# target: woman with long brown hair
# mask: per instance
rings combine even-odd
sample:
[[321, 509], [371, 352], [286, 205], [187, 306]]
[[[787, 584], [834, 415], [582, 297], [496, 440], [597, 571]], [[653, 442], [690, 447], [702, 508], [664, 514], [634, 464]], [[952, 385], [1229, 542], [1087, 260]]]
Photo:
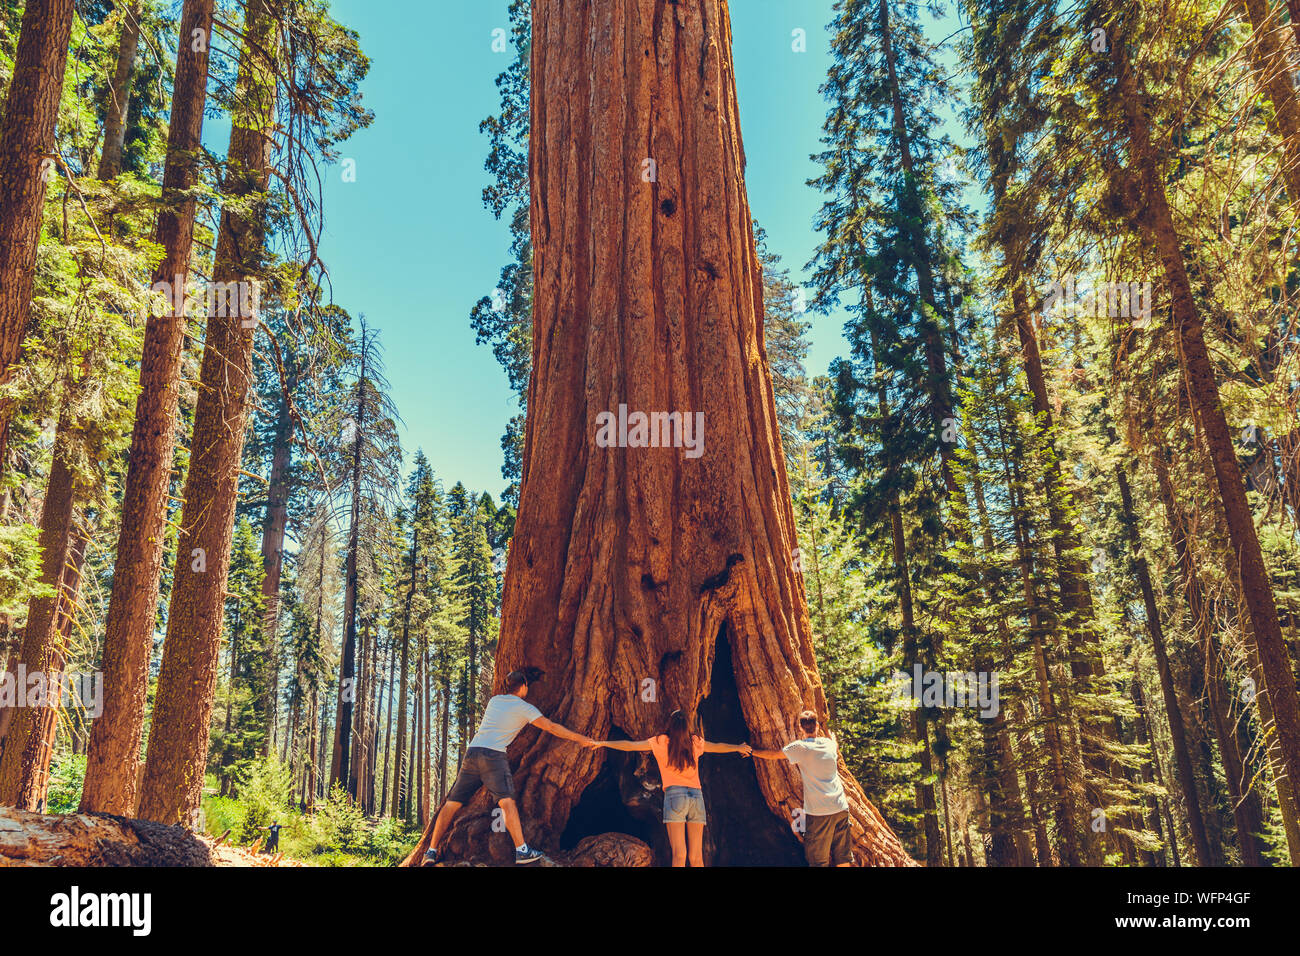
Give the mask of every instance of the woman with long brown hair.
[[741, 753], [747, 756], [752, 752], [748, 744], [723, 744], [707, 742], [702, 736], [691, 732], [689, 719], [683, 711], [677, 709], [669, 716], [663, 734], [641, 741], [599, 741], [598, 745], [626, 752], [652, 752], [659, 767], [664, 793], [663, 820], [667, 828], [674, 867], [693, 866], [704, 866], [702, 849], [703, 831], [706, 824], [704, 799], [698, 771], [698, 757], [705, 753]]

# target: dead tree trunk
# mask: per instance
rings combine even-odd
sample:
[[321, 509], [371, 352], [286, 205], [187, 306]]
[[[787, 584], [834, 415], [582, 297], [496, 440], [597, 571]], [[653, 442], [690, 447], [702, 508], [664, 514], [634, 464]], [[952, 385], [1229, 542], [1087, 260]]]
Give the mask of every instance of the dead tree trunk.
[[210, 845], [184, 829], [152, 822], [98, 814], [46, 815], [18, 810], [0, 810], [0, 867], [28, 866], [113, 867], [153, 867], [164, 866], [203, 867], [217, 865]]
[[[276, 626], [279, 618], [279, 593], [283, 564], [283, 549], [288, 519], [289, 473], [294, 425], [286, 397], [281, 397], [276, 426], [261, 546], [264, 574], [262, 589], [264, 611], [262, 628], [267, 670], [263, 708], [266, 720], [265, 734], [268, 742], [272, 740], [277, 718], [276, 712], [278, 673], [275, 645]], [[290, 387], [297, 383], [291, 380]]]
[[[727, 4], [722, 0], [653, 5], [653, 15], [633, 16], [624, 5], [536, 0], [533, 6], [531, 175], [535, 289], [533, 351], [520, 505], [506, 576], [495, 682], [526, 663], [548, 672], [529, 697], [552, 719], [593, 736], [646, 738], [678, 707], [700, 715], [705, 736], [775, 748], [788, 742], [795, 715], [806, 707], [828, 716], [815, 661], [803, 583], [792, 566], [797, 539], [763, 337], [763, 292], [745, 190]], [[528, 844], [556, 851], [601, 831], [659, 828], [654, 809], [619, 798], [623, 760], [526, 729], [513, 747], [519, 803]], [[706, 756], [702, 765], [715, 848], [712, 864], [797, 862], [802, 858], [790, 822], [803, 803], [799, 776], [788, 764]], [[858, 863], [906, 865], [912, 861], [843, 764]], [[482, 793], [461, 815], [444, 845], [450, 858], [507, 858], [509, 839], [492, 835], [489, 797]], [[733, 840], [717, 836], [724, 820], [744, 831]], [[429, 844], [428, 831], [408, 862], [417, 863]]]
[[364, 806], [364, 767], [367, 751], [366, 727], [369, 702], [370, 678], [368, 663], [370, 633], [367, 620], [361, 621], [358, 645], [359, 669], [357, 675], [350, 754], [351, 758], [345, 785], [360, 806]]
[[121, 172], [125, 130], [135, 63], [141, 31], [141, 10], [138, 0], [117, 4], [123, 15], [116, 65], [111, 87], [106, 98], [105, 110], [104, 135], [97, 175], [100, 180], [112, 180]]
[[367, 385], [367, 334], [363, 322], [360, 351], [361, 361], [357, 387], [357, 416], [354, 423], [355, 435], [351, 482], [351, 515], [345, 575], [344, 639], [341, 657], [333, 754], [331, 760], [330, 783], [346, 787], [349, 781], [353, 716], [355, 701], [355, 667], [357, 627], [358, 552], [361, 515], [361, 456], [366, 405], [365, 392]]
[[421, 826], [427, 825], [432, 814], [430, 803], [430, 760], [431, 756], [430, 695], [431, 682], [429, 672], [429, 655], [426, 641], [421, 637], [420, 647], [419, 706], [421, 711], [420, 716], [419, 733], [420, 761], [419, 784], [420, 790], [419, 801]]
[[410, 556], [411, 576], [402, 611], [399, 692], [397, 699], [400, 703], [397, 725], [395, 772], [392, 806], [392, 815], [396, 817], [406, 815], [401, 806], [410, 783], [404, 771], [404, 761], [407, 732], [407, 711], [409, 696], [409, 655], [411, 610], [416, 590], [419, 558], [419, 543], [420, 499], [417, 495], [411, 526], [412, 540]]
[[450, 739], [450, 711], [451, 707], [449, 666], [445, 659], [445, 652], [440, 650], [439, 655], [441, 679], [439, 766], [439, 788], [438, 797], [439, 803], [444, 799], [448, 790], [448, 755]]
[[396, 816], [395, 812], [390, 814], [388, 797], [389, 791], [391, 749], [393, 725], [394, 695], [393, 677], [395, 649], [390, 636], [390, 642], [384, 674], [384, 689], [381, 689], [381, 697], [387, 690], [387, 701], [386, 724], [383, 755], [383, 770], [382, 783], [378, 805], [380, 816], [388, 815]]

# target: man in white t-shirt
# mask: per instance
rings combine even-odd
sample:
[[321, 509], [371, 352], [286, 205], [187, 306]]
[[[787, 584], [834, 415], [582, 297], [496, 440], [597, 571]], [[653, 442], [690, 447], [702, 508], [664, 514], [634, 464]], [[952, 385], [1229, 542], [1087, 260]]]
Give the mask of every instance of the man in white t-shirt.
[[799, 724], [804, 738], [789, 743], [781, 750], [752, 749], [752, 756], [765, 759], [786, 759], [798, 767], [803, 782], [804, 838], [805, 856], [810, 866], [852, 866], [853, 859], [848, 802], [838, 774], [838, 748], [834, 736], [818, 737], [819, 720], [815, 712], [806, 710], [799, 715]]
[[506, 692], [490, 698], [476, 734], [469, 743], [454, 783], [436, 819], [426, 861], [435, 864], [439, 858], [439, 845], [456, 814], [484, 785], [495, 798], [503, 813], [506, 827], [516, 846], [515, 863], [520, 864], [534, 863], [542, 858], [542, 854], [526, 845], [515, 800], [515, 792], [506, 750], [525, 725], [531, 724], [558, 737], [590, 747], [598, 746], [594, 741], [547, 719], [536, 707], [526, 701], [530, 682], [536, 682], [543, 673], [536, 668], [529, 667], [511, 672], [506, 679]]

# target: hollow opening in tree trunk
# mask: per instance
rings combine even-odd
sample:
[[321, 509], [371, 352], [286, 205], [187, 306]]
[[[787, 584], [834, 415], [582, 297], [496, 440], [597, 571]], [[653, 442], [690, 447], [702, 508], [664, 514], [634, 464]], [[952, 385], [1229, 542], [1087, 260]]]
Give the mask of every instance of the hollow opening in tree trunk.
[[[760, 790], [752, 759], [735, 754], [707, 755], [701, 761], [701, 778], [706, 802], [705, 859], [708, 866], [801, 866], [804, 862], [802, 848], [790, 827], [771, 812]], [[728, 627], [724, 624], [717, 638], [709, 694], [700, 704], [699, 714], [705, 738], [713, 742], [736, 743], [749, 741], [750, 733], [744, 719], [734, 675]]]
[[[603, 767], [595, 779], [586, 787], [578, 804], [572, 812], [561, 838], [561, 850], [570, 850], [586, 837], [609, 832], [622, 832], [636, 837], [654, 849], [656, 865], [670, 862], [670, 851], [662, 821], [663, 796], [653, 758], [646, 754], [609, 751]], [[630, 739], [621, 728], [614, 726], [610, 732], [610, 740]]]
[[[705, 857], [708, 866], [801, 866], [804, 862], [802, 847], [789, 827], [770, 811], [762, 794], [752, 760], [733, 754], [712, 754], [701, 758], [700, 773], [706, 802]], [[560, 841], [562, 850], [571, 849], [586, 837], [609, 832], [627, 833], [640, 839], [653, 848], [655, 864], [663, 867], [671, 863], [671, 852], [662, 820], [663, 794], [657, 767], [651, 755], [611, 751], [597, 777], [587, 786], [569, 819]], [[699, 708], [700, 729], [709, 741], [732, 743], [748, 742], [750, 734], [744, 720], [734, 675], [731, 651], [725, 624], [718, 635], [709, 691]], [[621, 728], [613, 726], [609, 739], [630, 739]]]

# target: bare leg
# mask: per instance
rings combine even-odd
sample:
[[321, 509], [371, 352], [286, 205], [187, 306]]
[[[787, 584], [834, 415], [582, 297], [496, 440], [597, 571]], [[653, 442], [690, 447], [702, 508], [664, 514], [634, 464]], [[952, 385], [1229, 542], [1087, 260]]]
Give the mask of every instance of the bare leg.
[[430, 849], [436, 850], [456, 814], [461, 808], [463, 804], [448, 800], [440, 810], [436, 819], [430, 845]]
[[704, 867], [702, 851], [702, 837], [705, 825], [704, 823], [686, 823], [686, 829], [689, 863], [691, 867]]
[[521, 847], [525, 842], [522, 833], [521, 823], [516, 804], [513, 798], [503, 798], [498, 801], [498, 805], [502, 809], [507, 830], [514, 842], [514, 847]]
[[666, 822], [666, 826], [672, 853], [672, 867], [685, 867], [687, 862], [686, 829], [686, 824], [682, 822]]

